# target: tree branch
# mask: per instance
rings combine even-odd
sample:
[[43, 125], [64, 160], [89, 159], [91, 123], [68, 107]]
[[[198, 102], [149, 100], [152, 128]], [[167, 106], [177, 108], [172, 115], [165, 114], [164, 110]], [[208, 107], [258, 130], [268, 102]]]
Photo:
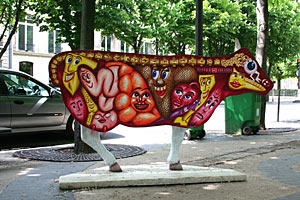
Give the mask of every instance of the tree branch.
[[6, 52], [7, 48], [8, 47], [13, 36], [17, 29], [18, 25], [18, 24], [22, 10], [22, 6], [23, 0], [19, 0], [19, 5], [17, 1], [16, 3], [17, 10], [16, 13], [16, 18], [12, 31], [11, 31], [9, 36], [3, 48], [0, 53], [0, 58], [2, 58], [3, 54]]

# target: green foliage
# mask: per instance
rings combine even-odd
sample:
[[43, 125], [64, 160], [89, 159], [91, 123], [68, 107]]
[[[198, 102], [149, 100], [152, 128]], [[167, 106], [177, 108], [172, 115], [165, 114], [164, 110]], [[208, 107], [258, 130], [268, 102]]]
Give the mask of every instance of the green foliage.
[[239, 39], [242, 48], [248, 48], [251, 52], [255, 52], [256, 40], [256, 26], [255, 1], [251, 0], [242, 0], [238, 1], [226, 0], [217, 0], [212, 2], [210, 1], [204, 1], [204, 34], [205, 38], [204, 45], [206, 55], [210, 55], [213, 56], [229, 54], [233, 52], [235, 43], [235, 38]]
[[285, 2], [285, 4], [281, 4], [281, 6], [274, 6], [269, 9], [269, 33], [268, 54], [268, 58], [270, 65], [269, 67], [272, 67], [272, 76], [277, 76], [278, 72], [277, 67], [282, 71], [282, 78], [295, 77], [297, 68], [296, 63], [297, 58], [299, 58], [300, 54], [300, 39], [299, 41], [300, 33], [300, 7], [298, 3], [292, 2]]
[[[17, 19], [16, 18], [17, 12], [17, 8], [20, 1], [16, 0], [1, 0], [0, 3], [0, 24], [5, 26], [7, 24], [9, 29], [11, 29], [12, 28], [14, 23]], [[28, 3], [21, 1], [22, 5], [22, 12], [25, 13], [25, 11], [24, 11]]]
[[[158, 48], [160, 52], [177, 54], [185, 54], [188, 47], [193, 54], [195, 43], [195, 0], [132, 0], [99, 0], [96, 5], [95, 28], [102, 31], [102, 35], [115, 35], [116, 38], [125, 42], [133, 47], [135, 52], [139, 52], [141, 46], [144, 39], [158, 39]], [[204, 0], [203, 6], [204, 12], [204, 37], [203, 44], [205, 56], [212, 56], [228, 54], [234, 52], [234, 39], [238, 38], [242, 47], [247, 48], [253, 53], [255, 53], [257, 28], [256, 19], [256, 0], [216, 0], [212, 1]], [[296, 69], [296, 59], [299, 58], [300, 46], [300, 42], [299, 38], [300, 32], [300, 10], [298, 1], [278, 0], [269, 0], [269, 32], [267, 52], [269, 68], [271, 69], [273, 75], [276, 76], [277, 67], [280, 67], [283, 77], [294, 77]], [[31, 10], [36, 11], [35, 18], [36, 23], [41, 25], [41, 31], [54, 30], [60, 30], [61, 42], [67, 42], [73, 50], [79, 49], [80, 39], [81, 0], [27, 0], [26, 4], [31, 3]], [[14, 20], [14, 4], [18, 0], [2, 0], [0, 3], [0, 11], [1, 13], [0, 22], [3, 26], [9, 19], [11, 25]]]
[[155, 36], [159, 41], [159, 49], [161, 52], [177, 54], [185, 54], [186, 47], [193, 47], [195, 43], [195, 23], [194, 19], [195, 11], [195, 0], [183, 0], [181, 1], [157, 1], [162, 5], [158, 6], [163, 9], [160, 14], [155, 21], [153, 25], [153, 30], [155, 30]]
[[96, 6], [96, 13], [95, 28], [102, 31], [102, 35], [110, 35], [114, 34], [116, 38], [125, 42], [131, 45], [134, 49], [136, 53], [138, 53], [142, 44], [144, 38], [152, 38], [152, 32], [151, 25], [154, 21], [153, 16], [153, 12], [152, 1], [144, 0], [113, 0], [115, 1], [107, 0], [101, 0]]
[[3, 56], [7, 49], [9, 44], [10, 44], [11, 40], [17, 29], [18, 25], [18, 23], [22, 15], [24, 16], [25, 14], [25, 9], [27, 8], [28, 4], [22, 0], [4, 0], [0, 1], [0, 14], [1, 12], [0, 19], [0, 23], [2, 27], [0, 35], [0, 41], [4, 41], [3, 40], [6, 36], [6, 41], [3, 47], [0, 52], [0, 58]]
[[33, 2], [30, 9], [36, 12], [35, 18], [35, 22], [40, 26], [40, 31], [55, 30], [60, 30], [60, 34], [62, 37], [60, 38], [61, 42], [65, 42], [68, 43], [72, 50], [77, 50], [80, 46], [80, 35], [81, 13], [81, 0], [33, 0]]

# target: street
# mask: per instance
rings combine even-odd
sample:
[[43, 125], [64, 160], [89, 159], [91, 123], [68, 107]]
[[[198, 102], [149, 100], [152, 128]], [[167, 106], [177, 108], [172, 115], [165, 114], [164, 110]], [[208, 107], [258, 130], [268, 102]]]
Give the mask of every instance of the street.
[[[0, 199], [6, 200], [17, 199], [124, 199], [225, 199], [244, 199], [248, 200], [257, 199], [300, 199], [300, 160], [299, 156], [300, 150], [300, 118], [300, 103], [294, 103], [289, 99], [281, 102], [280, 122], [276, 122], [277, 116], [277, 103], [267, 103], [266, 126], [271, 129], [260, 131], [257, 135], [245, 136], [224, 135], [224, 104], [218, 107], [210, 120], [205, 124], [206, 136], [201, 140], [184, 141], [181, 148], [180, 155], [182, 164], [208, 167], [233, 169], [246, 174], [247, 182], [198, 184], [185, 185], [119, 188], [69, 190], [63, 191], [58, 189], [57, 179], [62, 175], [83, 171], [87, 171], [107, 165], [103, 162], [66, 162], [68, 163], [34, 161], [12, 157], [14, 151], [0, 150]], [[167, 164], [166, 160], [169, 152], [170, 142], [170, 126], [164, 126], [145, 128], [130, 128], [122, 126], [118, 126], [110, 132], [103, 139], [103, 143], [110, 144], [123, 144], [139, 146], [147, 150], [147, 154], [118, 160], [121, 167], [127, 165], [154, 164]]]

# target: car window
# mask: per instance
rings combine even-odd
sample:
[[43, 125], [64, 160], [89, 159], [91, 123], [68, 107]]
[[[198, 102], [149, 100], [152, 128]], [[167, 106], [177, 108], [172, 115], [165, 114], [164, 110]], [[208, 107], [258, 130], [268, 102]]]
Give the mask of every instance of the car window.
[[3, 95], [7, 95], [8, 91], [7, 93], [7, 89], [5, 85], [4, 84], [3, 80], [1, 76], [1, 73], [0, 75], [0, 96]]
[[48, 93], [47, 89], [42, 86], [31, 80], [26, 77], [14, 74], [2, 74], [4, 81], [8, 89], [9, 93], [9, 95], [36, 96], [49, 96], [49, 91]]

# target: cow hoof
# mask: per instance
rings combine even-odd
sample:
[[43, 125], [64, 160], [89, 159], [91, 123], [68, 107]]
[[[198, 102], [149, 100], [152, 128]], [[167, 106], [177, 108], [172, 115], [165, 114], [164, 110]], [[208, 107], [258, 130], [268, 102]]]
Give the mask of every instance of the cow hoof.
[[122, 170], [119, 164], [117, 163], [115, 163], [109, 167], [109, 171], [112, 172], [122, 172]]
[[169, 166], [169, 169], [172, 170], [183, 170], [182, 166], [180, 162], [174, 164], [170, 164]]

